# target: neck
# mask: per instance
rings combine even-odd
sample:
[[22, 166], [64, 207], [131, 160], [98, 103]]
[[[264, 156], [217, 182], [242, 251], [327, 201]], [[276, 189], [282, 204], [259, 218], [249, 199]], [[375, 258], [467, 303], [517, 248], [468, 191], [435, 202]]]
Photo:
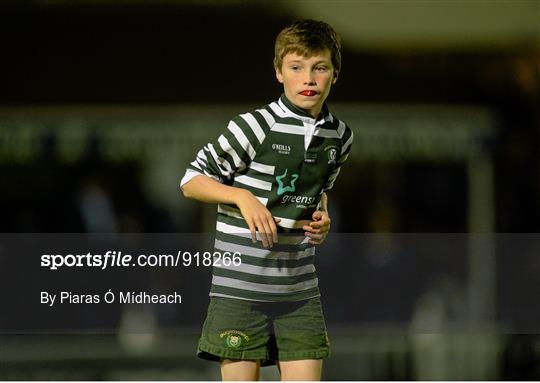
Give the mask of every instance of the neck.
[[321, 112], [322, 107], [318, 107], [320, 108], [309, 110], [305, 110], [306, 113], [310, 114], [313, 118], [317, 119]]
[[287, 97], [285, 93], [283, 93], [281, 98], [286, 106], [292, 111], [296, 113], [297, 114], [316, 119], [321, 116], [321, 112], [324, 108], [324, 106], [321, 106], [316, 109], [313, 109], [309, 110], [301, 108], [293, 104]]

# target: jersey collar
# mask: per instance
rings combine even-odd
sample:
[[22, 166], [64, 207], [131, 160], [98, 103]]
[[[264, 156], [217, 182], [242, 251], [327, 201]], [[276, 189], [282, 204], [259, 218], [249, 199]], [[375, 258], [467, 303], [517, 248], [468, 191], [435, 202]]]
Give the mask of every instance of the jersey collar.
[[327, 121], [333, 121], [333, 118], [329, 111], [327, 106], [325, 102], [317, 119], [313, 118], [309, 113], [293, 104], [286, 96], [284, 92], [279, 99], [278, 104], [283, 111], [290, 117], [296, 118], [301, 120], [306, 123], [314, 125], [318, 125], [323, 123]]

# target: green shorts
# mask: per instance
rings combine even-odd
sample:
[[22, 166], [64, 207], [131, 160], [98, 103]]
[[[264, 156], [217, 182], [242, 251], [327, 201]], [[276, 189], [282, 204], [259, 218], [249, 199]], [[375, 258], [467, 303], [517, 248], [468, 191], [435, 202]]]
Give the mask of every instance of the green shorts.
[[330, 355], [329, 342], [320, 300], [319, 297], [293, 302], [258, 302], [236, 299], [217, 297], [211, 297], [207, 315], [199, 342], [197, 355], [204, 359], [218, 361], [223, 358], [241, 360], [260, 360], [262, 366], [275, 364], [278, 359], [283, 361], [309, 359], [320, 359]]

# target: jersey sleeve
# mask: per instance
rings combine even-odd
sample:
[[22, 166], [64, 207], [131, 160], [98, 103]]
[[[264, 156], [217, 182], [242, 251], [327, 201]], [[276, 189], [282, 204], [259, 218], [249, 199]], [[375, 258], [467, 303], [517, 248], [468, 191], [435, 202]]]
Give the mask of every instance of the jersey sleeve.
[[249, 113], [235, 117], [230, 121], [225, 132], [215, 141], [204, 146], [197, 154], [196, 158], [189, 164], [185, 174], [180, 183], [181, 188], [194, 177], [202, 174], [212, 178], [219, 182], [224, 183], [232, 180], [237, 173], [240, 173], [248, 167], [256, 154], [256, 151], [264, 139], [264, 134], [259, 125], [255, 126], [254, 119], [249, 118], [250, 114]]
[[347, 160], [349, 156], [350, 150], [352, 146], [354, 135], [351, 129], [347, 125], [342, 138], [343, 143], [339, 158], [336, 163], [336, 167], [330, 174], [326, 184], [323, 189], [325, 192], [332, 189], [333, 185], [339, 174], [342, 166]]

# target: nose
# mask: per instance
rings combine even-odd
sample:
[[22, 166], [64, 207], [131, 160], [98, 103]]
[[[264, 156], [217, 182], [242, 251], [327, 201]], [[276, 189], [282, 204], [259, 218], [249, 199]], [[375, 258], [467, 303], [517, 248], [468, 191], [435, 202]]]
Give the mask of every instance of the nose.
[[304, 84], [307, 85], [315, 85], [315, 80], [314, 73], [311, 71], [306, 71], [306, 73], [304, 77]]

